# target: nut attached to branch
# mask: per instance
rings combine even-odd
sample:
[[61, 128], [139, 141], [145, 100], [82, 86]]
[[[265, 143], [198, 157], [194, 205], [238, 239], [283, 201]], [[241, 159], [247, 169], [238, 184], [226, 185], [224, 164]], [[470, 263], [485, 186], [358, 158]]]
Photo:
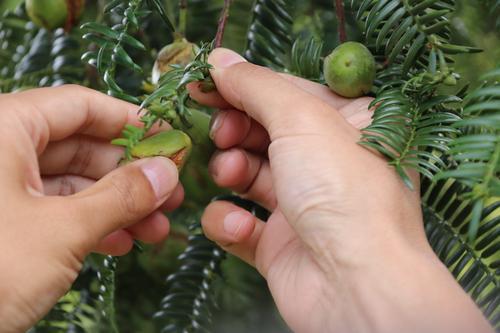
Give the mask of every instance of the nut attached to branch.
[[157, 84], [162, 74], [168, 72], [172, 69], [171, 65], [176, 65], [185, 66], [192, 61], [197, 50], [197, 46], [193, 43], [189, 42], [185, 39], [179, 39], [170, 44], [167, 45], [159, 52], [152, 71], [152, 83]]
[[325, 58], [323, 73], [326, 81], [331, 90], [344, 97], [353, 98], [362, 96], [368, 93], [372, 88], [376, 72], [375, 61], [373, 56], [369, 50], [362, 44], [355, 42], [346, 42], [337, 47], [332, 53]]
[[150, 137], [146, 138], [134, 146], [131, 151], [132, 157], [136, 159], [160, 156], [169, 158], [176, 164], [179, 170], [184, 166], [191, 152], [192, 144], [190, 137], [185, 133], [179, 130], [170, 130], [161, 132]]
[[85, 0], [26, 0], [26, 7], [28, 15], [33, 22], [38, 26], [50, 30], [63, 27], [68, 31], [77, 23], [83, 11]]

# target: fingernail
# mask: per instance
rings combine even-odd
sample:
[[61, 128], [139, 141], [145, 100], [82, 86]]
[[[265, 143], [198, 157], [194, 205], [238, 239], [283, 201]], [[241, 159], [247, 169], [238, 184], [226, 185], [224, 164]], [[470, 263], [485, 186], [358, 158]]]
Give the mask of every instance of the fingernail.
[[167, 158], [161, 157], [156, 157], [152, 158], [141, 160], [142, 163], [140, 167], [146, 177], [150, 183], [155, 193], [156, 197], [159, 201], [163, 201], [174, 189], [178, 182], [178, 173], [177, 168], [173, 162]]
[[246, 213], [238, 211], [236, 211], [228, 214], [224, 219], [223, 223], [224, 231], [234, 237], [236, 237], [242, 228], [249, 220], [249, 215]]
[[209, 126], [210, 130], [209, 131], [209, 137], [213, 140], [215, 139], [216, 133], [222, 126], [225, 118], [227, 114], [228, 113], [223, 111], [219, 110], [212, 114]]
[[247, 62], [242, 56], [235, 52], [224, 48], [218, 48], [213, 51], [210, 55], [208, 61], [211, 64], [216, 68], [226, 68], [238, 63]]

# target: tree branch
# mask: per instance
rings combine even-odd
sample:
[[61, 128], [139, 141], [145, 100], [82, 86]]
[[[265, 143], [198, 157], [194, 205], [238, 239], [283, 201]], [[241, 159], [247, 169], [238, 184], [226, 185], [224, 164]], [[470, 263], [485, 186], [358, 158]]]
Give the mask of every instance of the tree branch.
[[180, 0], [179, 3], [179, 15], [178, 30], [179, 34], [182, 38], [186, 36], [187, 14], [187, 0]]
[[347, 41], [346, 29], [345, 20], [345, 12], [344, 7], [343, 0], [335, 0], [335, 10], [338, 21], [339, 40], [341, 44]]
[[231, 3], [231, 0], [224, 0], [224, 6], [223, 8], [219, 19], [217, 33], [215, 37], [214, 48], [219, 48], [222, 44], [224, 33], [228, 17], [229, 17], [229, 11]]

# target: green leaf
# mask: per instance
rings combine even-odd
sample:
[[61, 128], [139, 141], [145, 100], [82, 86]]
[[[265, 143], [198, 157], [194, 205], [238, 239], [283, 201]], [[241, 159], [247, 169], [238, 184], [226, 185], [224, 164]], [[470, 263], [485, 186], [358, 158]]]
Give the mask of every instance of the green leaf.
[[176, 31], [175, 30], [174, 26], [171, 22], [166, 13], [162, 3], [160, 0], [148, 0], [148, 3], [149, 1], [151, 7], [158, 13], [166, 25], [168, 29], [172, 32]]

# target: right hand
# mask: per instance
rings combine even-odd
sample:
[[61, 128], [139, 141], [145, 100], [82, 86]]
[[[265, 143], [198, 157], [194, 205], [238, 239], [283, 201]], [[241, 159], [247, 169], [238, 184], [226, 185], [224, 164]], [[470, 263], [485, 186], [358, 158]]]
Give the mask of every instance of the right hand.
[[371, 115], [368, 106], [370, 98], [348, 100], [334, 95], [326, 87], [250, 64], [234, 52], [218, 48], [210, 56], [209, 61], [214, 67], [211, 73], [218, 91], [205, 94], [191, 85], [191, 95], [200, 102], [222, 110], [214, 115], [211, 134], [219, 150], [212, 159], [210, 169], [216, 183], [259, 203], [273, 213], [267, 222], [260, 221], [244, 210], [230, 203], [218, 201], [207, 206], [202, 222], [205, 234], [225, 249], [253, 265], [267, 279], [270, 290], [284, 319], [295, 332], [470, 332], [489, 331], [489, 326], [477, 308], [434, 254], [425, 238], [418, 191], [410, 191], [382, 157], [360, 146], [360, 128], [368, 125]]

